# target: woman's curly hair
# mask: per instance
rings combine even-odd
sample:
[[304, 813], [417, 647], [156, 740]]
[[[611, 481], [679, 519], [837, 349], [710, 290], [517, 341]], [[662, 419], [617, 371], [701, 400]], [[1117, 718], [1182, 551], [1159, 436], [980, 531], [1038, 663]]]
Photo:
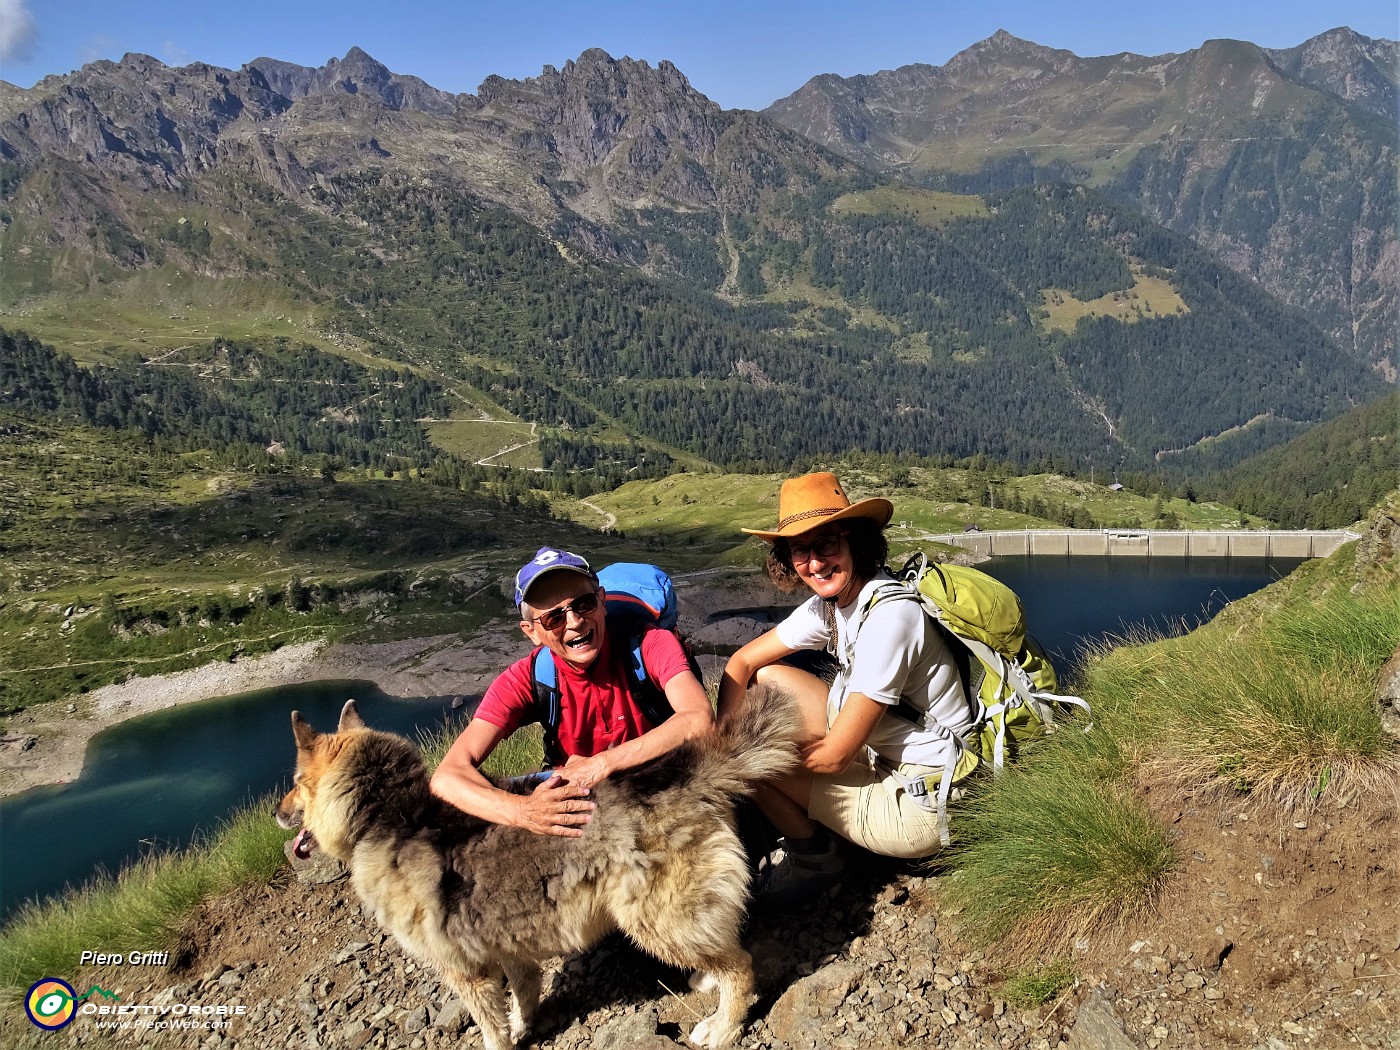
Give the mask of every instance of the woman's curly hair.
[[[858, 517], [839, 522], [838, 526], [844, 534], [852, 556], [854, 573], [863, 580], [872, 579], [887, 562], [889, 549], [883, 528], [871, 519]], [[765, 567], [769, 579], [783, 592], [793, 592], [804, 585], [792, 564], [789, 542], [787, 538], [777, 538], [771, 545], [767, 555]]]

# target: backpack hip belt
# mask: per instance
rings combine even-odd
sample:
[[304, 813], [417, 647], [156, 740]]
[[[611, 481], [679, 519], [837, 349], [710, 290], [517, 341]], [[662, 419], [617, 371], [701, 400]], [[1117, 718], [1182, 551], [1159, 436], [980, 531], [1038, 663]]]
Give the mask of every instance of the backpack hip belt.
[[962, 789], [957, 785], [981, 765], [980, 758], [969, 742], [948, 731], [948, 737], [955, 743], [955, 754], [941, 770], [915, 764], [907, 765], [927, 771], [911, 774], [897, 764], [869, 749], [874, 765], [892, 776], [913, 802], [921, 809], [936, 815], [940, 842], [946, 846], [950, 840], [948, 810], [949, 803], [962, 798]]

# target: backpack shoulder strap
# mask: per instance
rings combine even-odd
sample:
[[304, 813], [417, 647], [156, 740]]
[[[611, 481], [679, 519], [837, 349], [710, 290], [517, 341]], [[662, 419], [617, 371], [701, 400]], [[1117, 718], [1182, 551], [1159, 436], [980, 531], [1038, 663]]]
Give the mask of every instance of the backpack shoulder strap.
[[[949, 627], [940, 614], [936, 604], [918, 590], [916, 580], [902, 578], [879, 586], [867, 601], [860, 614], [862, 622], [876, 602], [888, 599], [909, 599], [917, 602], [942, 638], [953, 660], [974, 724], [986, 717], [979, 697], [980, 669], [974, 665], [970, 642]], [[905, 700], [894, 709], [895, 713], [909, 721], [922, 725], [925, 720], [922, 716], [914, 718], [908, 716], [915, 710]]]
[[543, 731], [544, 756], [547, 764], [551, 766], [561, 765], [564, 760], [558, 734], [561, 717], [561, 702], [557, 669], [554, 663], [553, 654], [545, 646], [538, 646], [531, 655], [531, 691]]
[[[858, 611], [855, 625], [856, 629], [850, 632], [853, 636], [858, 634], [870, 612], [876, 604], [884, 600], [904, 598], [921, 600], [921, 596], [913, 586], [902, 580], [898, 579], [879, 584]], [[842, 655], [848, 660], [850, 656], [849, 651]], [[848, 651], [852, 648], [852, 643], [847, 644]]]
[[[611, 618], [608, 625], [610, 632], [615, 631], [612, 644], [617, 657], [623, 664], [623, 670], [632, 699], [653, 727], [667, 720], [674, 712], [663, 690], [651, 677], [645, 665], [642, 650], [642, 643], [647, 626], [619, 617], [615, 623]], [[693, 671], [697, 669], [694, 659], [682, 639], [682, 644]]]
[[[974, 724], [968, 734], [960, 735], [939, 720], [932, 710], [920, 711], [904, 697], [890, 710], [894, 715], [928, 731], [934, 732], [954, 745], [954, 752], [939, 776], [935, 809], [940, 842], [947, 846], [950, 841], [948, 810], [953, 782], [960, 760], [969, 749], [983, 715], [981, 705], [969, 682], [969, 662], [965, 650], [959, 645], [948, 643], [948, 649], [954, 660]], [[936, 606], [917, 590], [917, 576], [910, 578], [907, 568], [900, 578], [880, 586], [872, 594], [859, 613], [862, 622], [876, 603], [888, 599], [911, 599], [917, 601], [924, 614], [944, 637], [957, 637], [945, 624]], [[914, 786], [900, 778], [907, 791]], [[926, 782], [922, 791], [929, 792]]]

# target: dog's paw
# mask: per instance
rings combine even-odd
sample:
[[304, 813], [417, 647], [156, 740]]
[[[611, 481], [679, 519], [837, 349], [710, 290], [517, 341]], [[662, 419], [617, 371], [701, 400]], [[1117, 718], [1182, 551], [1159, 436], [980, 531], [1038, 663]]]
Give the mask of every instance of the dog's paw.
[[702, 993], [707, 993], [715, 991], [719, 988], [719, 980], [712, 972], [698, 970], [693, 972], [689, 980], [689, 986], [691, 990]]
[[531, 1026], [531, 1019], [523, 1015], [518, 1003], [513, 1003], [509, 1017], [509, 1033], [512, 1044], [518, 1044]]
[[716, 1050], [734, 1045], [740, 1037], [740, 1028], [736, 1025], [725, 1028], [717, 1015], [711, 1015], [697, 1024], [691, 1032], [687, 1041], [693, 1045], [708, 1050]]

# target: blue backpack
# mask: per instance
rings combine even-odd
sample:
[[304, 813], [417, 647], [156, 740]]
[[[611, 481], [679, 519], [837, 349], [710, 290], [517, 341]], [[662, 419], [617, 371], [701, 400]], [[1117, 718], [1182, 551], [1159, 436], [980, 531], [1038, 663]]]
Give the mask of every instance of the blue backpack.
[[[642, 658], [642, 638], [646, 631], [653, 628], [673, 631], [680, 640], [692, 672], [703, 685], [703, 676], [690, 643], [676, 630], [678, 618], [674, 585], [665, 571], [652, 564], [619, 562], [601, 569], [596, 575], [606, 594], [606, 624], [612, 652], [617, 659], [625, 660], [626, 680], [634, 703], [654, 728], [674, 713], [661, 687], [648, 674]], [[544, 757], [549, 766], [561, 766], [566, 759], [558, 739], [561, 709], [557, 670], [551, 651], [538, 646], [531, 657], [531, 688], [544, 734]]]

